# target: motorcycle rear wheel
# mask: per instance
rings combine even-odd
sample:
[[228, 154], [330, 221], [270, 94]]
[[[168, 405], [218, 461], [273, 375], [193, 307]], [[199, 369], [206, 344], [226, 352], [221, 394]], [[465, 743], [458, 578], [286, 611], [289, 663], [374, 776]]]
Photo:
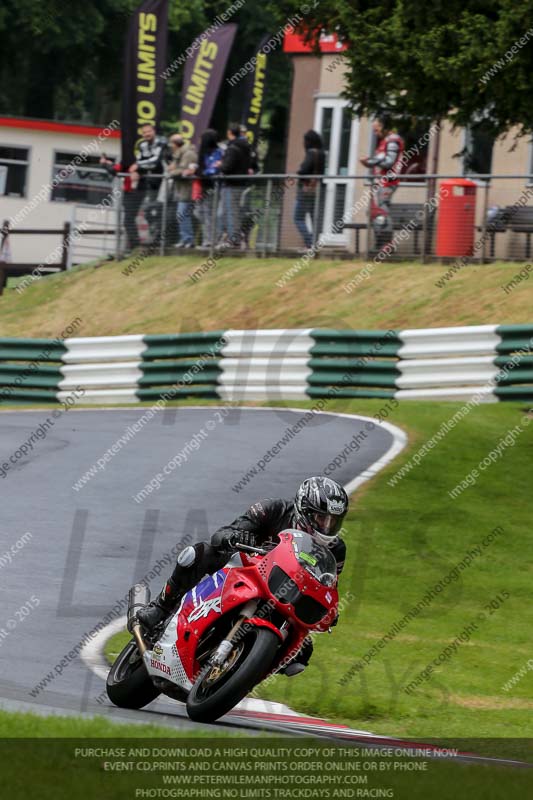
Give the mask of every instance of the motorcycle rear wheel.
[[272, 631], [266, 628], [253, 627], [245, 637], [236, 645], [229, 659], [234, 655], [234, 661], [230, 668], [214, 680], [212, 676], [214, 668], [209, 663], [201, 670], [187, 699], [187, 713], [192, 720], [199, 722], [212, 722], [224, 715], [240, 702], [256, 684], [260, 682], [269, 671], [280, 643], [279, 637]]
[[[147, 705], [158, 697], [161, 693], [153, 684], [145, 666], [144, 661], [140, 658], [135, 640], [131, 640], [123, 649], [113, 664], [107, 678], [106, 687], [108, 696], [112, 703], [118, 707], [130, 709], [140, 709]], [[139, 657], [132, 660], [135, 655]]]

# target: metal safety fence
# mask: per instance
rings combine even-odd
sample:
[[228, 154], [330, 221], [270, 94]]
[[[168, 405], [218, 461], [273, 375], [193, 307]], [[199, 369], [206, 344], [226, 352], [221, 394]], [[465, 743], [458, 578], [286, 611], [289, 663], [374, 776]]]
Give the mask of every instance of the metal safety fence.
[[[220, 256], [245, 254], [262, 257], [354, 258], [377, 264], [387, 260], [443, 261], [448, 265], [437, 283], [443, 289], [465, 264], [504, 260], [529, 262], [532, 258], [533, 218], [533, 175], [471, 175], [466, 177], [437, 174], [405, 176], [394, 186], [367, 174], [310, 176], [261, 174], [237, 176], [218, 176], [205, 180], [145, 174], [137, 184], [126, 174], [114, 176], [96, 168], [87, 170], [99, 177], [84, 187], [83, 202], [71, 203], [68, 196], [64, 229], [10, 228], [4, 223], [2, 240], [15, 235], [11, 248], [15, 259], [18, 250], [39, 235], [56, 234], [56, 247], [50, 251], [45, 237], [40, 262], [35, 264], [0, 261], [0, 290], [6, 278], [33, 272], [37, 277], [87, 261], [113, 258], [120, 260], [134, 252], [137, 265], [147, 256], [195, 252], [202, 257], [192, 279], [198, 279]], [[509, 282], [508, 292], [533, 272], [533, 264], [526, 263]]]
[[318, 329], [230, 330], [192, 333], [41, 340], [0, 339], [0, 403], [63, 402], [74, 389], [82, 393], [82, 403], [119, 403], [156, 402], [189, 398], [220, 399], [228, 402], [247, 400], [273, 401], [315, 398], [389, 398], [401, 400], [472, 400], [476, 402], [533, 401], [533, 325], [485, 325], [460, 327], [377, 331]]
[[115, 257], [121, 258], [136, 249], [160, 255], [193, 249], [206, 252], [210, 256], [245, 253], [261, 256], [291, 256], [307, 252], [313, 257], [357, 257], [369, 260], [401, 259], [432, 260], [467, 263], [501, 259], [521, 261], [531, 259], [533, 227], [533, 175], [479, 175], [467, 177], [427, 174], [405, 179], [383, 191], [383, 181], [364, 175], [332, 176], [256, 175], [215, 177], [206, 181], [152, 175], [138, 188], [134, 188], [119, 175], [114, 206], [116, 213]]

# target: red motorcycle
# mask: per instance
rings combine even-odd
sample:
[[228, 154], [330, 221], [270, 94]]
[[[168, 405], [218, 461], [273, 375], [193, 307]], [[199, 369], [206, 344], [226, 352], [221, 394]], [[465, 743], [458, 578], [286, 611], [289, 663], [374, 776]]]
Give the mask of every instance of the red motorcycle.
[[279, 533], [280, 542], [271, 549], [238, 546], [239, 553], [231, 559], [238, 562], [206, 577], [184, 596], [177, 611], [150, 639], [136, 618], [136, 610], [149, 601], [149, 592], [142, 584], [132, 587], [129, 598], [128, 627], [133, 636], [113, 665], [107, 678], [107, 693], [112, 703], [125, 708], [142, 708], [161, 694], [185, 702], [190, 718], [197, 721], [214, 721], [229, 711], [268, 675], [279, 671], [295, 656], [309, 632], [326, 632], [337, 617], [338, 602], [336, 562], [330, 550], [307, 533], [290, 529]]

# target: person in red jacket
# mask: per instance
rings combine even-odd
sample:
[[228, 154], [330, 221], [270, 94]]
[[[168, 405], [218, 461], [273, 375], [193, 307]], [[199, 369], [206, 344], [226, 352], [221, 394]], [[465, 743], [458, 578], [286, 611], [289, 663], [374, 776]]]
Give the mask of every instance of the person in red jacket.
[[404, 141], [400, 135], [392, 131], [392, 123], [389, 115], [383, 115], [374, 120], [372, 126], [378, 143], [373, 156], [360, 159], [363, 166], [373, 168], [373, 174], [377, 179], [373, 194], [371, 214], [378, 250], [382, 248], [392, 240], [393, 224], [391, 216], [391, 203], [392, 197], [399, 183], [401, 170], [403, 165], [402, 156], [404, 149]]
[[[143, 197], [142, 193], [137, 191], [132, 175], [127, 175], [123, 180], [122, 188], [123, 190], [124, 226], [127, 240], [127, 250], [131, 251], [140, 245], [140, 240], [136, 220]], [[114, 175], [124, 172], [121, 163], [108, 158], [103, 154], [100, 159], [100, 164], [106, 168], [108, 172]]]

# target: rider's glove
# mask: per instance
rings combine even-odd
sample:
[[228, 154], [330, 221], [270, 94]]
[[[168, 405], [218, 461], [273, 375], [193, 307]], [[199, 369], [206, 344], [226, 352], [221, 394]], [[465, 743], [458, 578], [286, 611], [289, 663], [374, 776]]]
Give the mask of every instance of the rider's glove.
[[234, 551], [239, 544], [251, 547], [257, 547], [257, 538], [256, 534], [250, 531], [234, 531], [226, 537], [224, 544], [229, 551]]

